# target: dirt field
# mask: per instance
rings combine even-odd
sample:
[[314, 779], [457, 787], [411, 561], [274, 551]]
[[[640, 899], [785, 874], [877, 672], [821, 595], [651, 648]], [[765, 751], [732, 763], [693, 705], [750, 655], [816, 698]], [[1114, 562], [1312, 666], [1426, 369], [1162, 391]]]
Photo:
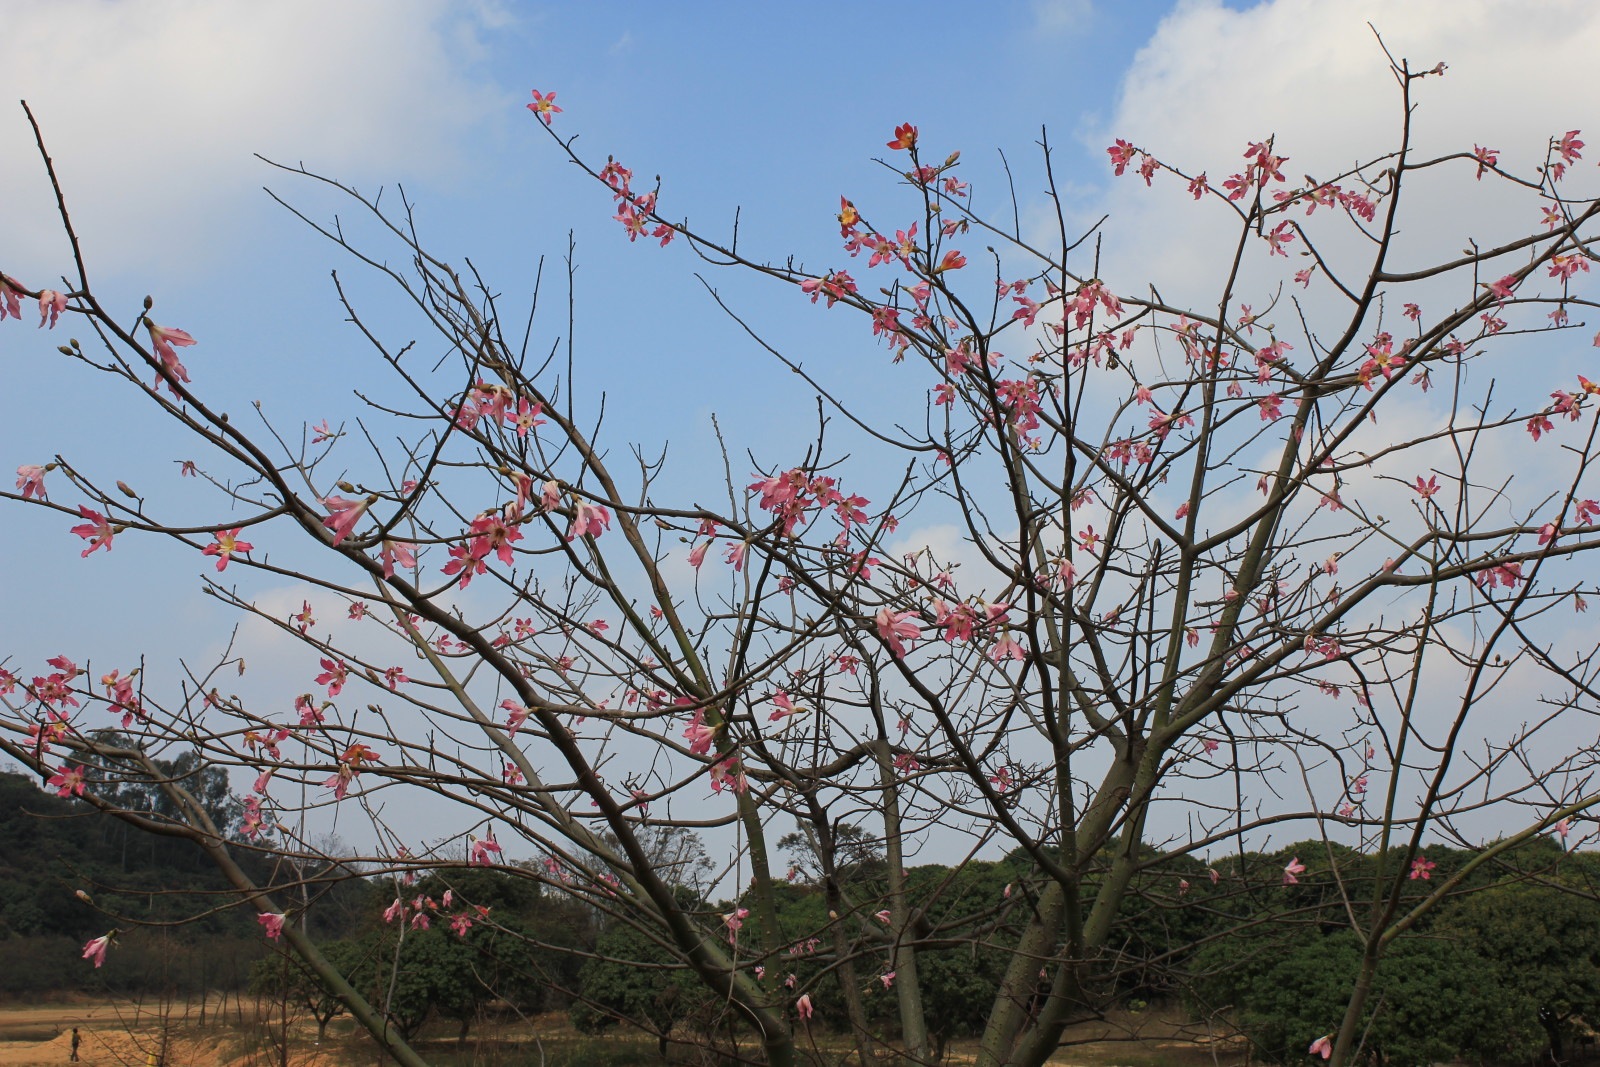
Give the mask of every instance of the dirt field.
[[[72, 1027], [80, 1028], [80, 1062], [103, 1067], [141, 1067], [159, 1062], [164, 1067], [263, 1067], [278, 1064], [277, 1050], [263, 1044], [260, 1027], [247, 1014], [241, 1026], [236, 1004], [229, 1003], [226, 1021], [218, 1020], [218, 1004], [209, 1005], [209, 1025], [200, 1027], [198, 1004], [168, 1012], [166, 1027], [148, 1005], [100, 1000], [25, 1007], [0, 1005], [0, 1067], [51, 1067], [69, 1062]], [[1233, 1041], [1212, 1038], [1166, 1012], [1125, 1013], [1105, 1023], [1083, 1026], [1066, 1035], [1069, 1044], [1051, 1062], [1076, 1067], [1222, 1067], [1243, 1062], [1242, 1049]], [[612, 1055], [637, 1044], [640, 1063], [654, 1060], [655, 1042], [639, 1037], [616, 1035], [589, 1039], [573, 1031], [564, 1016], [552, 1015], [534, 1021], [535, 1035], [525, 1026], [497, 1028], [474, 1036], [502, 1052], [531, 1047], [536, 1037], [557, 1062], [586, 1062], [582, 1049], [604, 1045]], [[288, 1060], [297, 1067], [337, 1067], [350, 1062], [371, 1062], [369, 1053], [359, 1054], [360, 1043], [335, 1039], [323, 1048], [314, 1047], [314, 1025], [297, 1025]], [[425, 1044], [424, 1055], [457, 1061], [453, 1041], [441, 1035]], [[480, 1047], [460, 1062], [498, 1062], [501, 1057]], [[970, 1063], [973, 1057], [960, 1045], [950, 1049], [950, 1064]], [[329, 1035], [349, 1033], [349, 1019], [335, 1021]]]
[[[167, 1067], [255, 1063], [260, 1058], [242, 1051], [236, 1025], [215, 1025], [203, 1030], [198, 1027], [199, 1005], [189, 1005], [187, 1016], [182, 1005], [166, 1013], [170, 1025], [163, 1028], [160, 1015], [147, 1005], [119, 1001], [87, 1000], [32, 1007], [0, 1005], [0, 1067], [28, 1067], [64, 1064], [70, 1062], [72, 1028], [77, 1027], [80, 1033], [79, 1062], [108, 1067], [140, 1067], [150, 1062], [152, 1054]], [[331, 1060], [318, 1061], [297, 1055], [294, 1062], [319, 1067], [334, 1067]], [[220, 1005], [210, 1005], [213, 1017]]]

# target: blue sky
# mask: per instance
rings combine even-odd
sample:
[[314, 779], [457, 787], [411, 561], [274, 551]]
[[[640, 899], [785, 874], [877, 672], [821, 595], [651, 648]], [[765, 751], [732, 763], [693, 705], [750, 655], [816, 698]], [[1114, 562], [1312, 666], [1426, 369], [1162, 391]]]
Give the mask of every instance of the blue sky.
[[[1048, 124], [1071, 182], [1095, 187], [1107, 178], [1093, 134], [1110, 119], [1120, 78], [1168, 5], [1017, 4], [976, 12], [958, 3], [815, 6], [411, 3], [242, 6], [173, 2], [26, 4], [11, 10], [0, 70], [8, 100], [27, 98], [46, 131], [102, 299], [134, 316], [146, 292], [157, 300], [154, 317], [200, 339], [188, 362], [200, 382], [238, 411], [259, 400], [281, 430], [356, 413], [351, 394], [375, 369], [335, 302], [329, 270], [340, 269], [374, 321], [387, 323], [388, 293], [262, 193], [265, 184], [320, 219], [352, 214], [309, 183], [267, 168], [252, 153], [307, 166], [369, 192], [401, 185], [415, 204], [428, 247], [453, 261], [468, 256], [516, 308], [524, 306], [541, 255], [548, 283], [560, 279], [569, 230], [576, 244], [579, 390], [592, 399], [600, 387], [625, 438], [696, 453], [707, 444], [713, 411], [734, 441], [779, 445], [788, 404], [792, 385], [710, 301], [687, 252], [626, 243], [604, 193], [562, 159], [524, 107], [532, 88], [559, 93], [559, 123], [596, 162], [613, 153], [644, 176], [663, 175], [663, 209], [724, 234], [739, 208], [742, 245], [761, 257], [834, 266], [838, 196], [894, 204], [891, 177], [875, 164], [895, 123], [916, 120], [930, 144], [963, 149], [973, 172], [993, 175], [1002, 149], [1037, 194], [1039, 130]], [[132, 654], [146, 613], [209, 633], [226, 618], [195, 595], [194, 564], [170, 547], [119, 540], [114, 557], [82, 561], [59, 516], [12, 514], [0, 532], [0, 552], [39, 563], [16, 573], [15, 601], [38, 605], [48, 621], [4, 620], [10, 653], [31, 661], [81, 641], [107, 656]], [[95, 376], [51, 358], [62, 339], [6, 323], [0, 350], [14, 365], [13, 396], [77, 396], [66, 404], [18, 404], [0, 433], [0, 459], [12, 466], [57, 455], [152, 494], [178, 490], [175, 462], [194, 450]], [[41, 286], [70, 266], [20, 107], [0, 119], [8, 202], [4, 271]], [[726, 274], [709, 278], [792, 355], [847, 342], [791, 291]], [[210, 520], [206, 500], [173, 496], [195, 519]], [[566, 328], [553, 314], [539, 332], [547, 343]], [[838, 360], [883, 362], [867, 348]]]
[[[672, 444], [674, 462], [692, 469], [709, 461], [713, 412], [736, 447], [782, 463], [806, 434], [810, 409], [784, 374], [710, 301], [687, 249], [626, 242], [604, 192], [564, 161], [524, 107], [531, 89], [558, 92], [557, 126], [596, 164], [615, 153], [638, 177], [663, 176], [662, 211], [718, 234], [740, 209], [741, 245], [758, 258], [796, 258], [815, 270], [844, 265], [833, 220], [841, 193], [886, 212], [896, 203], [893, 176], [874, 163], [897, 122], [915, 121], [932, 152], [959, 149], [981, 205], [1009, 214], [998, 150], [1012, 163], [1024, 222], [1044, 209], [1037, 139], [1047, 126], [1071, 217], [1113, 216], [1107, 278], [1127, 289], [1158, 279], [1167, 293], [1208, 281], [1209, 233], [1178, 220], [1182, 198], [1151, 199], [1135, 182], [1112, 183], [1103, 147], [1121, 135], [1197, 169], [1227, 173], [1248, 141], [1276, 133], [1297, 167], [1330, 169], [1393, 146], [1394, 94], [1367, 20], [1419, 67], [1448, 60], [1451, 76], [1429, 84], [1418, 120], [1444, 151], [1493, 142], [1514, 164], [1531, 165], [1550, 132], [1600, 126], [1594, 95], [1575, 91], [1600, 48], [1600, 8], [1574, 0], [1543, 5], [1536, 20], [1515, 0], [1124, 2], [761, 4], [444, 3], [433, 0], [256, 4], [44, 0], [8, 4], [0, 57], [0, 100], [28, 99], [45, 128], [103, 300], [133, 319], [148, 292], [157, 321], [189, 330], [200, 342], [186, 360], [200, 385], [243, 419], [257, 400], [283, 432], [359, 413], [353, 394], [376, 368], [335, 302], [329, 271], [350, 279], [366, 313], [403, 341], [408, 327], [389, 294], [260, 191], [264, 184], [321, 220], [347, 210], [314, 186], [265, 167], [251, 153], [307, 166], [367, 191], [403, 184], [431, 251], [476, 265], [514, 309], [524, 306], [540, 255], [557, 280], [570, 231], [577, 248], [578, 389], [590, 403], [605, 389], [613, 443]], [[213, 652], [233, 616], [197, 594], [205, 559], [132, 536], [85, 561], [62, 516], [8, 508], [0, 532], [8, 579], [0, 656], [26, 672], [61, 651], [109, 669], [145, 652], [154, 662]], [[101, 378], [54, 356], [64, 336], [0, 323], [9, 404], [0, 428], [0, 470], [62, 454], [107, 482], [120, 477], [192, 519], [219, 522], [218, 503], [178, 480], [176, 463], [195, 451]], [[706, 275], [771, 341], [834, 383], [920, 406], [894, 394], [882, 350], [784, 288], [726, 272]], [[0, 110], [0, 271], [44, 286], [70, 266], [21, 109]], [[1454, 222], [1495, 205], [1443, 197], [1412, 236], [1421, 250], [1460, 238]], [[567, 329], [560, 313], [543, 318], [535, 335], [547, 346]], [[263, 589], [288, 604], [294, 589]]]

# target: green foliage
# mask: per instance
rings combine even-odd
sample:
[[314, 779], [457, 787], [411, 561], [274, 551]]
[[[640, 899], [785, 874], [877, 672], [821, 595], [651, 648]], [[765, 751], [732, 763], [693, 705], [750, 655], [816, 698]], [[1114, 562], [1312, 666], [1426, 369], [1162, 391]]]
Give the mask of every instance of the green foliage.
[[[1506, 1046], [1505, 1036], [1514, 1033], [1514, 1010], [1497, 991], [1492, 966], [1466, 944], [1445, 938], [1417, 937], [1398, 941], [1380, 962], [1369, 1007], [1361, 1026], [1366, 1048], [1388, 1067], [1422, 1067], [1466, 1054], [1503, 1055], [1517, 1050]], [[1237, 1022], [1262, 1056], [1274, 1063], [1306, 1063], [1311, 1042], [1338, 1030], [1361, 963], [1361, 945], [1355, 933], [1346, 929], [1324, 935], [1316, 925], [1306, 925], [1268, 937], [1222, 941], [1202, 955], [1204, 962], [1221, 968], [1201, 984], [1213, 1006], [1233, 1005]], [[1240, 944], [1252, 945], [1250, 954], [1236, 957]]]
[[579, 976], [582, 999], [571, 1008], [572, 1023], [581, 1031], [596, 1034], [620, 1022], [630, 1024], [658, 1038], [664, 1049], [666, 1038], [674, 1026], [694, 1014], [708, 997], [698, 980], [674, 960], [673, 954], [627, 923], [617, 921], [607, 928], [596, 945], [596, 957], [583, 964]]
[[[1439, 931], [1473, 946], [1477, 953], [1492, 964], [1498, 996], [1516, 1007], [1521, 1039], [1517, 1051], [1537, 1051], [1544, 1040], [1559, 1059], [1576, 1016], [1600, 1023], [1600, 904], [1568, 887], [1521, 884], [1492, 887], [1454, 902], [1438, 920]], [[1538, 1034], [1540, 1041], [1530, 1045], [1530, 1030]]]

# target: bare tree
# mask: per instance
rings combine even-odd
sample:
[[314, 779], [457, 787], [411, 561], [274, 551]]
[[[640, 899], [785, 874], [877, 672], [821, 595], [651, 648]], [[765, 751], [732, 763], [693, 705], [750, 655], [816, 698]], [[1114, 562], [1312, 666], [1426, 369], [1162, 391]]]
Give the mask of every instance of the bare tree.
[[[283, 914], [297, 905], [252, 883], [230, 855], [238, 848], [307, 856], [305, 809], [361, 805], [378, 790], [416, 791], [457, 811], [471, 842], [428, 851], [401, 826], [376, 819], [376, 850], [342, 859], [397, 872], [502, 861], [502, 843], [539, 862], [508, 868], [590, 901], [664, 947], [758, 1043], [757, 1060], [787, 1065], [807, 1056], [815, 1011], [850, 1032], [862, 1058], [935, 1059], [919, 957], [961, 944], [1005, 959], [980, 1043], [979, 1065], [1041, 1065], [1072, 1022], [1102, 1014], [1133, 967], [1121, 933], [1130, 895], [1173, 856], [1211, 857], [1212, 877], [1293, 884], [1306, 866], [1221, 872], [1215, 856], [1293, 832], [1397, 857], [1369, 899], [1347, 900], [1366, 953], [1347, 1017], [1328, 1021], [1332, 1063], [1351, 1059], [1381, 953], [1467, 872], [1404, 896], [1425, 833], [1481, 848], [1475, 864], [1587, 811], [1594, 739], [1566, 728], [1595, 712], [1595, 650], [1562, 621], [1584, 606], [1600, 504], [1583, 495], [1595, 450], [1594, 383], [1545, 379], [1537, 354], [1577, 336], [1598, 201], [1563, 193], [1583, 144], [1569, 132], [1533, 175], [1511, 173], [1484, 147], [1423, 159], [1412, 151], [1412, 93], [1431, 74], [1395, 60], [1399, 143], [1346, 171], [1294, 182], [1272, 137], [1248, 146], [1241, 171], [1218, 184], [1122, 140], [1108, 149], [1114, 171], [1230, 221], [1234, 252], [1205, 302], [1185, 304], [1100, 273], [1101, 229], [1069, 230], [1047, 141], [1040, 144], [1054, 233], [973, 213], [957, 153], [929, 152], [909, 122], [886, 145], [910, 209], [888, 222], [841, 203], [842, 258], [878, 284], [767, 259], [676, 218], [618, 162], [583, 158], [542, 92], [529, 105], [565, 156], [608, 190], [627, 234], [795, 288], [824, 314], [858, 316], [922, 402], [899, 406], [801, 362], [747, 327], [815, 400], [815, 434], [802, 455], [723, 455], [721, 470], [668, 496], [659, 442], [611, 432], [597, 397], [573, 395], [568, 337], [424, 249], [421, 219], [299, 168], [380, 224], [393, 249], [357, 248], [342, 225], [297, 216], [395, 285], [430, 332], [399, 348], [338, 289], [375, 366], [410, 399], [369, 403], [352, 430], [256, 431], [214, 409], [180, 360], [188, 334], [106, 309], [91, 286], [63, 195], [61, 217], [77, 260], [60, 292], [1, 281], [12, 314], [24, 296], [93, 334], [60, 348], [67, 363], [156, 406], [205, 448], [197, 485], [243, 518], [186, 524], [65, 457], [21, 469], [13, 501], [71, 516], [89, 554], [121, 537], [169, 537], [224, 567], [298, 579], [346, 605], [356, 629], [265, 611], [219, 574], [209, 592], [305, 645], [317, 692], [263, 706], [222, 692], [223, 664], [170, 695], [115, 670], [98, 680], [69, 660], [4, 674], [0, 747], [59, 789], [111, 809], [131, 782], [168, 799], [122, 816], [147, 830], [192, 838], [402, 1063], [420, 1061]], [[1499, 182], [1540, 225], [1512, 239], [1419, 263], [1401, 241], [1413, 182]], [[917, 855], [1013, 858], [1024, 874], [995, 899], [952, 905], [959, 883], [912, 884]], [[787, 879], [774, 846], [797, 824], [826, 893], [826, 918], [798, 940], [778, 922]], [[256, 777], [240, 827], [218, 826], [162, 758]], [[687, 831], [707, 835], [732, 911], [680, 890]], [[883, 857], [875, 878], [839, 878], [841, 848]], [[876, 1022], [864, 991], [892, 989], [894, 1023]], [[296, 536], [313, 550], [292, 568], [266, 556]], [[957, 527], [943, 550], [904, 531]], [[97, 736], [108, 708], [130, 742]], [[810, 967], [791, 987], [780, 975], [799, 957]]]

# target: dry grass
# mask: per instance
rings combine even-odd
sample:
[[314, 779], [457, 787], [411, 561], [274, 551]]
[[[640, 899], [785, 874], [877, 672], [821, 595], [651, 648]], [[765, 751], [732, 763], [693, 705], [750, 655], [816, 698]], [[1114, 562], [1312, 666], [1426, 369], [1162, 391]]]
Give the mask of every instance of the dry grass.
[[[86, 1064], [142, 1067], [155, 1052], [166, 1067], [355, 1067], [375, 1062], [375, 1045], [347, 1018], [335, 1019], [319, 1046], [312, 1021], [291, 1018], [289, 1027], [230, 1011], [226, 1023], [219, 1023], [214, 1012], [205, 1028], [178, 1012], [163, 1019], [135, 1005], [102, 1001], [83, 1001], [0, 1010], [0, 1067], [50, 1067], [68, 1062], [71, 1026], [82, 1030], [81, 1061]], [[465, 1045], [458, 1045], [454, 1024], [431, 1025], [413, 1044], [436, 1067], [656, 1067], [660, 1062], [654, 1039], [627, 1031], [594, 1036], [576, 1032], [563, 1013], [551, 1013], [526, 1022], [515, 1020], [476, 1026]], [[1213, 1035], [1189, 1024], [1175, 1011], [1120, 1012], [1104, 1021], [1072, 1028], [1052, 1063], [1077, 1067], [1235, 1067], [1248, 1061], [1242, 1042], [1228, 1035]], [[853, 1062], [851, 1043], [843, 1036], [817, 1033], [812, 1049], [821, 1063]], [[958, 1040], [947, 1051], [946, 1062], [955, 1066], [974, 1062], [977, 1043]], [[713, 1062], [688, 1048], [677, 1048], [674, 1063]]]

